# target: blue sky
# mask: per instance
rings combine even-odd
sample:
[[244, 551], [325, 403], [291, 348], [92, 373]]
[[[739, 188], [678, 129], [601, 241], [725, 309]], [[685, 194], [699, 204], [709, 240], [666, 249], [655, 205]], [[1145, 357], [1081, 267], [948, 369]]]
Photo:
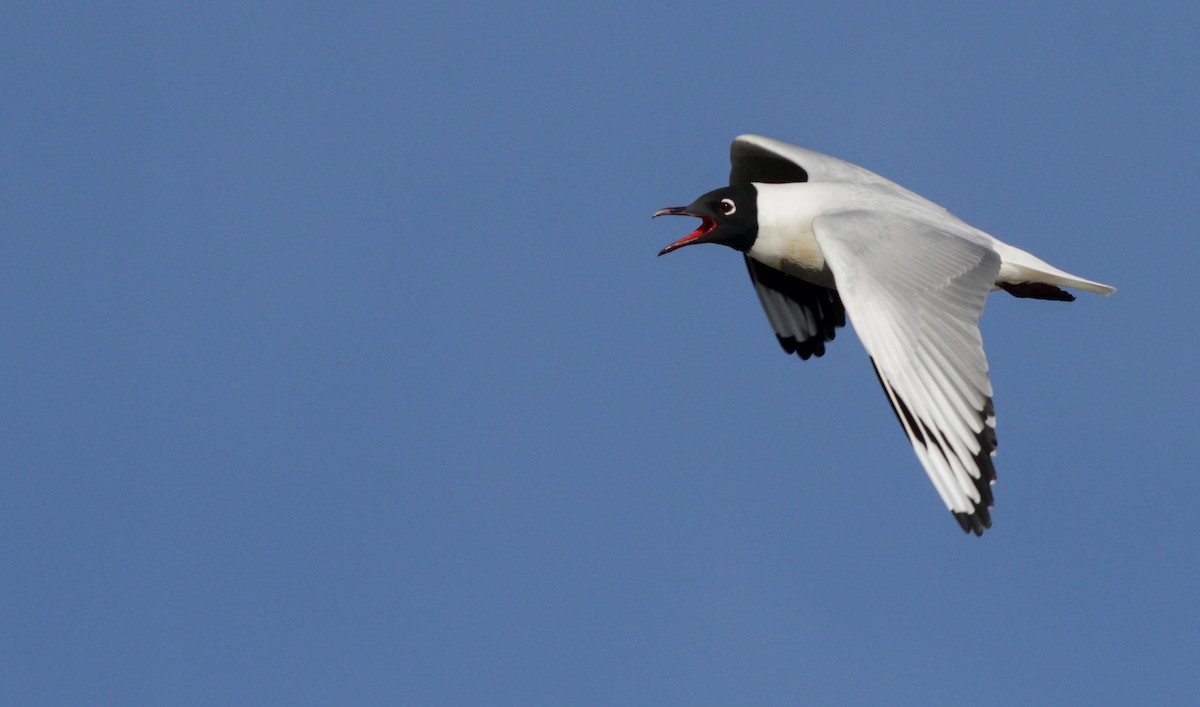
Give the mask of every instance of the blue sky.
[[[1025, 704], [1184, 703], [1200, 694], [1200, 538], [1191, 512], [1200, 487], [1196, 471], [1198, 184], [1196, 4], [745, 4], [433, 4], [282, 5], [127, 3], [118, 8], [13, 3], [0, 10], [0, 319], [3, 402], [0, 703], [749, 704]], [[855, 161], [940, 202], [970, 222], [1067, 270], [1119, 287], [1110, 299], [1083, 294], [1073, 305], [992, 296], [982, 321], [999, 416], [995, 527], [981, 539], [962, 535], [909, 450], [855, 336], [846, 329], [823, 359], [803, 363], [779, 352], [736, 253], [711, 246], [655, 258], [688, 224], [648, 216], [725, 183], [729, 140], [743, 131], [765, 134]]]

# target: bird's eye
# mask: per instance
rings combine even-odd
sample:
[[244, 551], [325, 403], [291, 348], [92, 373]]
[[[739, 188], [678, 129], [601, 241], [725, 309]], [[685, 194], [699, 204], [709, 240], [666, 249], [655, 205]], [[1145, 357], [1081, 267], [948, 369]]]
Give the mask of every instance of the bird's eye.
[[726, 215], [730, 215], [734, 214], [736, 210], [736, 206], [733, 200], [728, 198], [726, 198], [721, 200], [720, 207], [721, 212]]

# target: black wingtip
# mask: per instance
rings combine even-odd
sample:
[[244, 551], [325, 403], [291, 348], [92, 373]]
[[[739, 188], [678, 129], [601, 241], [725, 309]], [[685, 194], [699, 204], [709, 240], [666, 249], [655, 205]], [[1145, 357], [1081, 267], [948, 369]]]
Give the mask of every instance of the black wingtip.
[[[825, 341], [819, 338], [813, 338], [806, 341], [799, 341], [795, 337], [787, 336], [787, 337], [776, 334], [777, 340], [785, 353], [798, 355], [804, 361], [814, 356], [821, 357], [825, 354]], [[827, 335], [829, 340], [833, 340], [834, 334], [831, 330]]]
[[[981, 536], [984, 529], [991, 528], [992, 523], [989, 510], [994, 506], [994, 497], [991, 486], [996, 482], [997, 476], [992, 456], [999, 447], [995, 428], [985, 423], [977, 438], [981, 447], [974, 459], [981, 476], [974, 480], [974, 485], [980, 495], [980, 499], [971, 514], [954, 514], [957, 516], [966, 516], [972, 519], [969, 532], [974, 532], [976, 536]], [[993, 401], [988, 397], [981, 413], [985, 421], [995, 417]], [[960, 525], [964, 523], [963, 518], [958, 518]], [[964, 531], [968, 529], [964, 524]]]
[[[981, 435], [981, 441], [986, 445], [976, 457], [976, 462], [981, 472], [981, 477], [974, 480], [974, 485], [980, 495], [980, 500], [975, 506], [972, 512], [952, 512], [956, 519], [965, 532], [981, 536], [985, 529], [990, 529], [992, 525], [989, 508], [994, 507], [994, 497], [991, 486], [996, 480], [995, 468], [991, 460], [991, 453], [995, 448], [994, 431], [991, 431], [991, 438], [990, 449], [987, 445], [989, 437]], [[990, 430], [985, 425], [985, 434]]]
[[[993, 401], [988, 397], [979, 413], [984, 423], [977, 437], [981, 449], [974, 457], [975, 466], [981, 474], [972, 481], [980, 497], [971, 512], [951, 512], [964, 532], [981, 536], [984, 530], [991, 527], [990, 508], [994, 507], [994, 497], [991, 487], [996, 481], [996, 471], [991, 457], [997, 448], [997, 437], [994, 428], [986, 422], [995, 417]], [[932, 447], [945, 458], [949, 459], [945, 447], [947, 443], [944, 436], [924, 425], [912, 414], [904, 400], [887, 385], [875, 361], [871, 358], [872, 367], [890, 402], [894, 413], [902, 428], [908, 431], [914, 444], [920, 444], [928, 450]]]
[[973, 513], [957, 512], [953, 512], [954, 517], [966, 534], [974, 533], [977, 537], [982, 536], [984, 529], [991, 528], [991, 519], [986, 507], [980, 507]]

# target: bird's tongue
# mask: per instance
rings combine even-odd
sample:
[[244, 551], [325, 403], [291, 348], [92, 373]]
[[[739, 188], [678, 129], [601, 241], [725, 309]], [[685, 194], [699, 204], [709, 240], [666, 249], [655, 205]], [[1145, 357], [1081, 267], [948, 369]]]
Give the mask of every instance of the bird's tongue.
[[716, 222], [706, 217], [702, 217], [702, 223], [695, 231], [665, 247], [659, 254], [661, 256], [686, 245], [698, 238], [710, 233], [716, 226]]

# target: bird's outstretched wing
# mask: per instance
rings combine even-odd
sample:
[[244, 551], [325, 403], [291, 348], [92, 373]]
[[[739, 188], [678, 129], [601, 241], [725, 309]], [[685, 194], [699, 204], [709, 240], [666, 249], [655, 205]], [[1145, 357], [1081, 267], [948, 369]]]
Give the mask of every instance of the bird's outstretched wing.
[[897, 197], [918, 203], [938, 213], [946, 213], [943, 207], [871, 171], [841, 159], [774, 139], [756, 135], [741, 135], [732, 142], [730, 153], [731, 162], [730, 185], [746, 183], [841, 182], [868, 185]]
[[825, 343], [835, 338], [836, 329], [845, 325], [845, 311], [837, 291], [802, 280], [746, 257], [747, 268], [765, 312], [780, 344], [786, 353], [795, 353], [805, 360], [815, 355], [820, 358], [825, 352]]
[[913, 217], [868, 211], [844, 211], [817, 217], [812, 225], [849, 317], [875, 367], [881, 383], [917, 455], [941, 497], [965, 531], [980, 533], [990, 525], [991, 488], [996, 473], [991, 459], [996, 447], [995, 423], [988, 369], [977, 322], [1000, 267], [1000, 257], [984, 240], [970, 233], [956, 233]]

